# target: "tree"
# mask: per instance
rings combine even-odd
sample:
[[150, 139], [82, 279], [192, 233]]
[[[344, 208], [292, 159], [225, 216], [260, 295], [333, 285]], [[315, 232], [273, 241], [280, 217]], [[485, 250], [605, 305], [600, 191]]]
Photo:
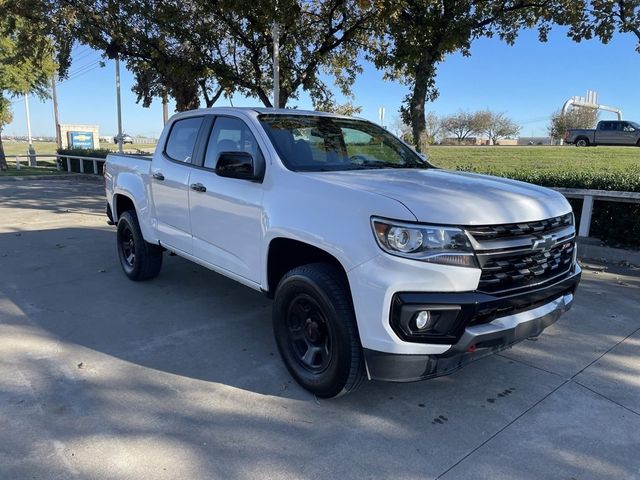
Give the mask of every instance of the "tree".
[[636, 49], [640, 54], [640, 2], [636, 0], [585, 0], [579, 1], [565, 0], [564, 11], [571, 14], [570, 23], [571, 27], [568, 33], [569, 37], [578, 42], [584, 39], [598, 38], [604, 43], [608, 43], [616, 32], [634, 34], [638, 40]]
[[413, 139], [411, 133], [411, 127], [404, 122], [402, 116], [396, 116], [391, 124], [391, 129], [394, 134], [399, 137], [404, 141], [408, 143], [413, 143]]
[[350, 116], [354, 116], [360, 114], [362, 111], [362, 106], [355, 105], [351, 102], [347, 102], [343, 104], [337, 104], [331, 101], [325, 104], [321, 103], [317, 103], [315, 106], [316, 110], [325, 112], [334, 113], [339, 115]]
[[565, 132], [569, 129], [588, 129], [595, 128], [599, 115], [596, 109], [580, 107], [575, 107], [564, 114], [559, 110], [552, 114], [548, 128], [549, 136], [554, 139], [563, 139]]
[[493, 112], [489, 110], [485, 110], [476, 113], [476, 127], [479, 133], [485, 135], [490, 141], [492, 145], [497, 145], [499, 140], [499, 139], [517, 136], [521, 128], [516, 122], [506, 116], [506, 114], [502, 112]]
[[5, 125], [9, 124], [13, 120], [13, 115], [11, 109], [11, 103], [6, 99], [0, 96], [0, 170], [7, 170], [8, 167], [5, 154], [1, 136], [2, 136], [2, 131]]
[[153, 99], [166, 93], [175, 98], [178, 110], [198, 107], [201, 95], [210, 107], [223, 95], [230, 95], [236, 92], [259, 99], [265, 106], [270, 107], [273, 84], [272, 50], [274, 42], [272, 25], [275, 21], [279, 24], [280, 63], [280, 107], [284, 107], [304, 89], [315, 104], [325, 106], [335, 102], [332, 90], [324, 78], [331, 77], [342, 93], [348, 96], [356, 76], [361, 70], [356, 58], [360, 48], [368, 42], [375, 10], [370, 2], [361, 0], [269, 0], [262, 2], [251, 0], [187, 0], [180, 2], [167, 2], [159, 0], [104, 0], [96, 3], [83, 0], [31, 0], [50, 4], [52, 9], [69, 11], [72, 36], [79, 41], [103, 52], [107, 58], [120, 57], [134, 74], [136, 81], [134, 89], [143, 105], [149, 105]]
[[[0, 134], [5, 125], [11, 121], [12, 115], [10, 102], [7, 97], [12, 97], [28, 94], [33, 94], [43, 99], [48, 97], [50, 80], [55, 70], [55, 64], [53, 60], [53, 46], [49, 38], [42, 34], [38, 24], [32, 24], [19, 17], [5, 13], [0, 19]], [[8, 168], [0, 135], [0, 171]]]
[[437, 140], [442, 130], [442, 122], [438, 115], [431, 111], [425, 114], [425, 128], [420, 139], [420, 143], [419, 147], [421, 151], [425, 150], [428, 146], [434, 144]]
[[482, 133], [484, 128], [482, 116], [477, 113], [472, 113], [464, 111], [459, 111], [458, 113], [447, 116], [442, 119], [442, 130], [447, 133], [455, 137], [459, 145], [472, 134]]
[[423, 151], [429, 146], [437, 142], [442, 130], [442, 122], [439, 116], [433, 112], [428, 112], [425, 117], [425, 129], [419, 142], [414, 142], [412, 131], [411, 127], [405, 123], [401, 115], [396, 117], [392, 125], [392, 128], [395, 133], [407, 143], [414, 144], [419, 143], [420, 150]]
[[420, 138], [425, 129], [425, 103], [436, 99], [439, 93], [435, 83], [437, 66], [451, 53], [460, 52], [464, 55], [470, 55], [471, 42], [476, 38], [496, 35], [512, 45], [520, 28], [538, 26], [541, 40], [545, 40], [554, 11], [551, 7], [556, 4], [557, 0], [415, 0], [410, 1], [390, 0], [381, 0], [379, 11], [380, 19], [378, 23], [387, 27], [372, 50], [370, 56], [378, 67], [385, 69], [387, 78], [400, 80], [411, 88], [402, 110], [405, 122], [411, 124], [414, 138]]

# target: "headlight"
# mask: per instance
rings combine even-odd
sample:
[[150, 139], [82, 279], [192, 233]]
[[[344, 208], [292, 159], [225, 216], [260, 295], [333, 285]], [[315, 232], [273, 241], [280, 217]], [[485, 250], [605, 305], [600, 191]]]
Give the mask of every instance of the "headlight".
[[409, 224], [373, 218], [372, 223], [374, 234], [379, 246], [386, 252], [393, 255], [434, 263], [479, 268], [470, 241], [463, 230], [455, 227]]

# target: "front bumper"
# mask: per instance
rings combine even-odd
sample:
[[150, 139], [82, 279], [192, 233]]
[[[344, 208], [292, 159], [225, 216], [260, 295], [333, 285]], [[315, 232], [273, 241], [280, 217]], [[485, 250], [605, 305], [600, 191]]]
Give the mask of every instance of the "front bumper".
[[[572, 306], [574, 293], [580, 279], [580, 270], [577, 265], [571, 276], [557, 283], [535, 291], [504, 298], [497, 298], [487, 295], [485, 301], [477, 301], [480, 297], [475, 294], [465, 293], [447, 293], [448, 301], [462, 305], [465, 310], [473, 312], [475, 316], [469, 318], [457, 342], [444, 353], [435, 355], [409, 355], [389, 353], [364, 348], [368, 377], [372, 379], [388, 381], [403, 382], [415, 381], [449, 374], [470, 362], [507, 348], [525, 339], [538, 336], [543, 330], [552, 324]], [[474, 322], [483, 311], [507, 311], [510, 307], [514, 313], [506, 314], [482, 323]], [[421, 294], [415, 293], [413, 301], [424, 303], [433, 303], [433, 294]], [[444, 299], [440, 293], [438, 300]]]

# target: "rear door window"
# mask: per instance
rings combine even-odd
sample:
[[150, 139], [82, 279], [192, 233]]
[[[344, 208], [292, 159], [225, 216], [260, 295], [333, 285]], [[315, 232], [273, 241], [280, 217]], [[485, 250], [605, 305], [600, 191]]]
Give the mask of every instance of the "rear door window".
[[199, 131], [203, 122], [203, 117], [191, 117], [175, 121], [168, 136], [165, 150], [165, 154], [173, 160], [188, 163], [191, 161], [194, 151]]

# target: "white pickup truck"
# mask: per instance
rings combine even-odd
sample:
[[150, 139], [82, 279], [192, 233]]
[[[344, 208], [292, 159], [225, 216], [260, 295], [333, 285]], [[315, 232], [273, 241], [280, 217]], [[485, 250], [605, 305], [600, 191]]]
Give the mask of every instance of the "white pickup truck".
[[147, 280], [159, 274], [165, 249], [273, 297], [274, 337], [288, 371], [305, 388], [321, 397], [331, 397], [353, 391], [365, 378], [392, 381], [412, 381], [449, 374], [470, 361], [508, 347], [521, 340], [537, 336], [571, 306], [581, 272], [576, 260], [574, 217], [570, 206], [561, 193], [508, 179], [438, 169], [386, 130], [368, 121], [316, 112], [247, 108], [216, 108], [178, 113], [167, 123], [152, 159], [114, 154], [107, 157], [105, 175], [109, 222], [117, 225], [117, 250], [124, 273], [132, 280]]

